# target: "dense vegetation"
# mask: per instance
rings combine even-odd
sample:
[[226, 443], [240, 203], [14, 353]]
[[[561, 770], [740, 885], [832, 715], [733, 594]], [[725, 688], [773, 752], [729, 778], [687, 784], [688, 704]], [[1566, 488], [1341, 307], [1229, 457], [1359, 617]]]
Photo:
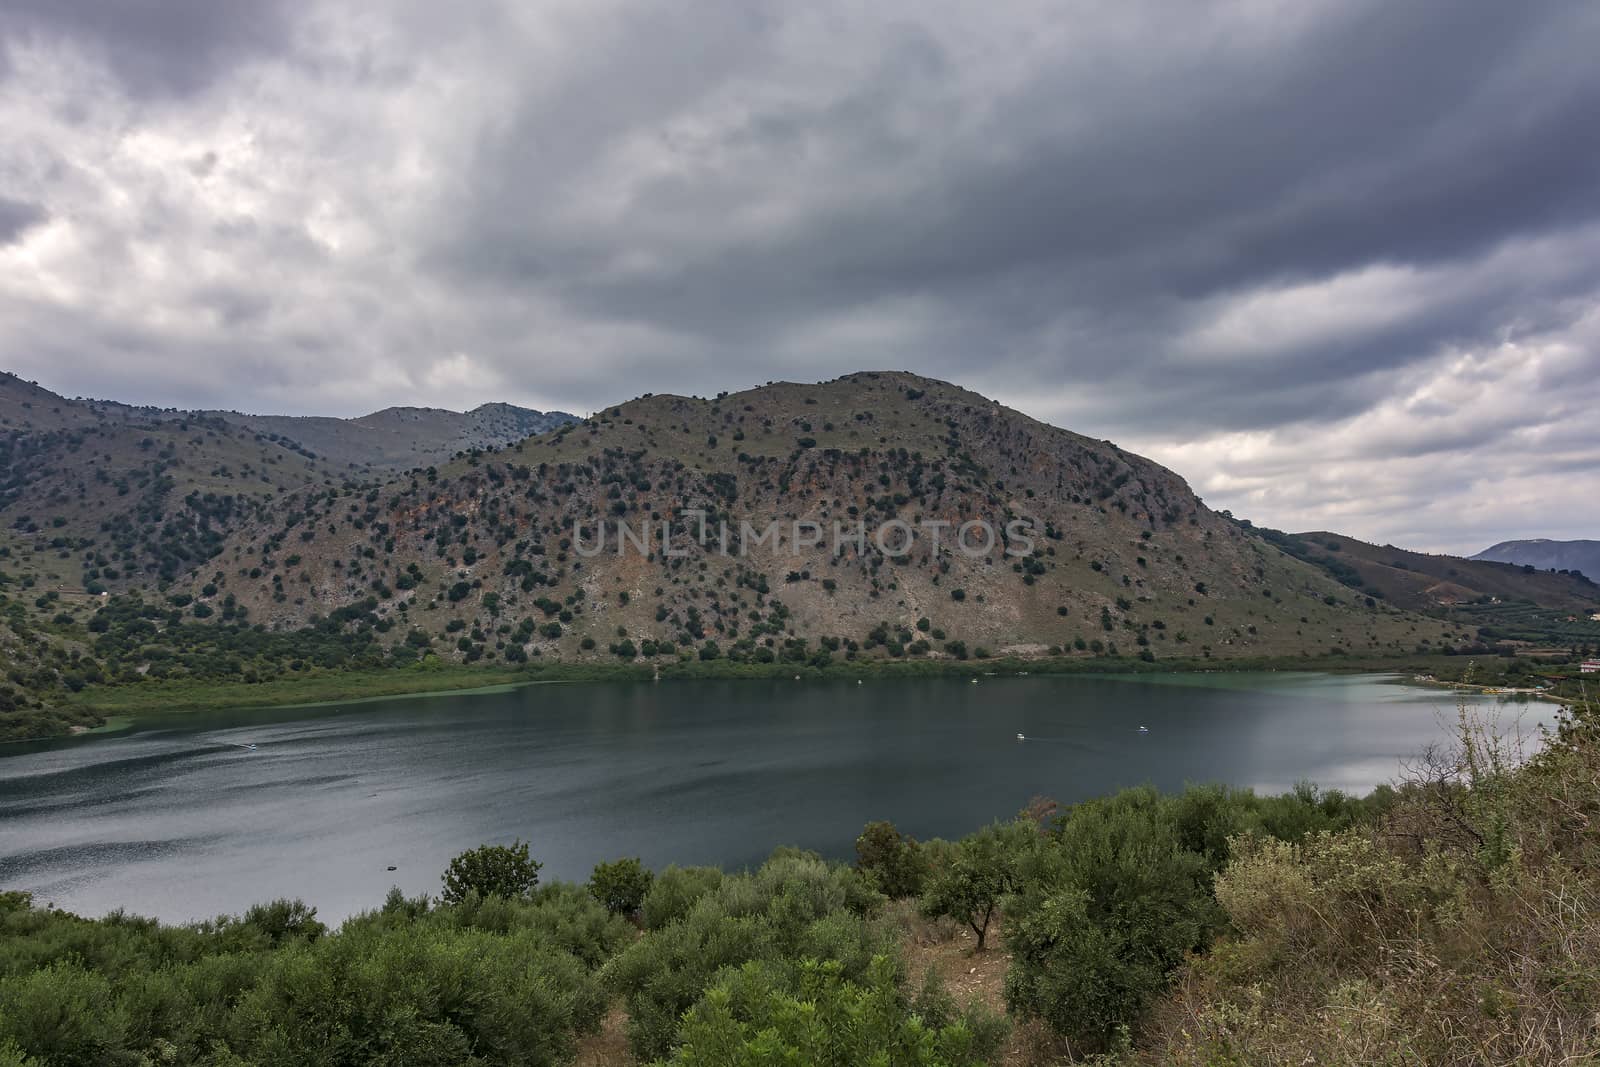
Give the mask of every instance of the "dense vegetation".
[[[383, 906], [329, 931], [299, 902], [275, 901], [234, 917], [175, 928], [119, 914], [92, 921], [36, 906], [22, 893], [0, 896], [0, 1065], [563, 1064], [617, 1005], [636, 1061], [693, 1065], [890, 1063], [946, 1066], [1083, 1059], [1134, 1064], [1579, 1062], [1600, 1040], [1600, 720], [1579, 708], [1528, 761], [1464, 715], [1458, 745], [1420, 760], [1402, 786], [1356, 798], [1303, 786], [1280, 797], [1210, 785], [1167, 796], [1142, 788], [1058, 810], [1046, 802], [956, 841], [915, 842], [884, 822], [865, 827], [851, 868], [782, 848], [754, 872], [670, 867], [654, 875], [632, 859], [599, 865], [588, 886], [539, 885], [539, 866], [523, 844], [477, 848], [451, 862], [439, 901], [391, 894]], [[1003, 1017], [915, 974], [907, 963], [906, 916], [971, 931], [975, 954], [1007, 952]]]

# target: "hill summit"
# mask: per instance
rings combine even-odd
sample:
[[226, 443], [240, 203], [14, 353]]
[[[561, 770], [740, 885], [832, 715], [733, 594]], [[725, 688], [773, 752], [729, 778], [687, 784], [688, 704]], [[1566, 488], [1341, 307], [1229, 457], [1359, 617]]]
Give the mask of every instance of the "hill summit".
[[385, 631], [398, 659], [434, 654], [466, 660], [683, 656], [811, 660], [847, 655], [958, 657], [991, 653], [1202, 657], [1435, 647], [1451, 638], [1450, 626], [1374, 601], [1206, 507], [1174, 472], [1113, 445], [1044, 424], [949, 383], [898, 372], [863, 372], [818, 384], [779, 383], [711, 398], [648, 394], [506, 448], [484, 449], [377, 486], [305, 489], [232, 533], [213, 564], [198, 569], [189, 591], [203, 609], [226, 598], [235, 613], [272, 629], [297, 628], [336, 612]]

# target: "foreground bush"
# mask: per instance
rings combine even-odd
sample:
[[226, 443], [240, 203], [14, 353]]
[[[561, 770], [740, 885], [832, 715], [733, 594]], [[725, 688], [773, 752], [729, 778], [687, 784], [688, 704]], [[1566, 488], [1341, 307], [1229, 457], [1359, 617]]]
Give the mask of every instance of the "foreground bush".
[[1590, 1063], [1600, 1047], [1600, 819], [1600, 731], [1592, 714], [1581, 710], [1568, 719], [1543, 751], [1521, 767], [1499, 738], [1463, 716], [1462, 738], [1452, 752], [1421, 763], [1382, 821], [1373, 826], [1313, 834], [1297, 844], [1253, 838], [1237, 839], [1232, 862], [1216, 882], [1216, 896], [1237, 934], [1188, 966], [1174, 995], [1154, 1015], [1137, 1058], [1151, 1064], [1404, 1062], [1409, 1063]]
[[393, 930], [361, 925], [318, 943], [275, 954], [252, 989], [244, 995], [223, 1024], [224, 1041], [246, 1062], [262, 1065], [398, 1063], [447, 1066], [473, 1062], [538, 1065], [564, 1063], [573, 1053], [575, 1031], [594, 1029], [605, 1006], [599, 984], [579, 960], [550, 946], [537, 932], [525, 929], [503, 934], [417, 922]]
[[892, 899], [901, 899], [919, 895], [923, 892], [928, 872], [928, 860], [915, 839], [901, 833], [891, 822], [879, 821], [867, 824], [855, 844], [856, 868], [873, 888]]
[[[1029, 820], [1014, 822], [1009, 847], [991, 839], [975, 873], [963, 876], [968, 886], [990, 879], [989, 890], [958, 903], [969, 908], [988, 900], [1003, 882], [1012, 887], [1003, 900], [1005, 934], [1014, 959], [1006, 978], [1007, 1004], [1015, 1013], [1041, 1019], [1077, 1053], [1106, 1049], [1119, 1034], [1137, 1027], [1152, 1004], [1167, 991], [1187, 953], [1204, 949], [1226, 924], [1212, 891], [1212, 878], [1227, 865], [1238, 843], [1272, 838], [1295, 843], [1313, 835], [1367, 824], [1396, 805], [1395, 791], [1383, 788], [1363, 800], [1303, 784], [1287, 794], [1269, 797], [1221, 785], [1192, 786], [1172, 796], [1142, 787], [1072, 806], [1058, 815], [1042, 839], [1025, 833]], [[949, 869], [962, 872], [973, 861], [965, 859]], [[944, 914], [961, 914], [962, 906], [946, 906]]]
[[990, 1061], [1006, 1031], [1004, 1021], [977, 1009], [957, 1018], [937, 992], [922, 1002], [909, 1003], [899, 989], [896, 967], [887, 956], [877, 956], [859, 983], [845, 980], [840, 962], [803, 961], [796, 974], [756, 961], [725, 973], [683, 1020], [680, 1047], [669, 1062], [680, 1067], [744, 1067], [751, 1064], [803, 1064], [809, 1067], [856, 1067], [868, 1064], [892, 1064], [896, 1067], [977, 1067]]
[[720, 886], [725, 876], [720, 869], [711, 867], [681, 867], [670, 865], [654, 880], [641, 905], [641, 917], [644, 927], [651, 930], [660, 929], [685, 917], [697, 901]]
[[803, 960], [834, 961], [843, 979], [860, 980], [875, 956], [893, 953], [889, 935], [866, 920], [883, 898], [869, 889], [851, 869], [826, 863], [812, 854], [779, 851], [754, 873], [713, 878], [691, 870], [665, 870], [644, 903], [648, 933], [613, 959], [604, 972], [608, 986], [625, 998], [629, 1019], [629, 1039], [641, 1062], [667, 1056], [677, 1042], [680, 1022], [724, 969], [756, 961], [767, 964], [776, 989], [795, 990]]
[[1008, 904], [1004, 930], [1014, 959], [1006, 977], [1006, 1000], [1011, 1009], [1041, 1018], [1077, 1050], [1103, 1049], [1120, 1028], [1133, 1024], [1160, 992], [1186, 953], [1204, 945], [1221, 920], [1210, 891], [1211, 870], [1203, 853], [1183, 847], [1175, 817], [1177, 805], [1151, 790], [1130, 790], [1108, 799], [1074, 807], [1063, 819], [1049, 842], [1025, 858], [1019, 880], [1023, 889]]
[[590, 894], [614, 915], [631, 916], [638, 913], [653, 882], [653, 875], [636, 857], [597, 864], [593, 870], [588, 886]]
[[116, 914], [98, 922], [32, 906], [22, 894], [0, 895], [0, 1062], [95, 1067], [195, 1064], [210, 1067], [397, 1064], [444, 1067], [478, 1063], [538, 1065], [568, 1063], [578, 1034], [595, 1029], [607, 1003], [596, 968], [633, 935], [628, 923], [610, 915], [578, 887], [552, 885], [521, 901], [472, 895], [462, 906], [435, 908], [392, 894], [385, 908], [351, 920], [331, 934], [297, 901], [253, 907], [245, 916], [176, 928]]

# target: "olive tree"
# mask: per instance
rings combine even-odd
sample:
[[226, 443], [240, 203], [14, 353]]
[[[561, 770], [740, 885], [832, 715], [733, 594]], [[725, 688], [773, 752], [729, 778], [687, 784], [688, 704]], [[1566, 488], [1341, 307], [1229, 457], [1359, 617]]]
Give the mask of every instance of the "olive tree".
[[528, 844], [517, 839], [509, 846], [485, 845], [463, 852], [452, 859], [442, 878], [444, 889], [441, 895], [444, 903], [455, 904], [462, 902], [471, 891], [481, 897], [526, 898], [537, 884], [540, 863], [530, 858]]

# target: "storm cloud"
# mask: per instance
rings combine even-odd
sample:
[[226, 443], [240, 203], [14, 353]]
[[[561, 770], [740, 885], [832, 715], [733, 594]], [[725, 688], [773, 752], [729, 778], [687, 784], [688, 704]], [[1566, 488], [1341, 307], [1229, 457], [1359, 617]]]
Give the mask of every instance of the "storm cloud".
[[1472, 550], [1511, 536], [1600, 537], [1600, 141], [1590, 129], [1600, 109], [1600, 7], [1580, 0], [1513, 5], [1345, 0], [1219, 3], [846, 4], [715, 0], [679, 7], [613, 0], [538, 5], [23, 1], [0, 16], [0, 338], [7, 367], [61, 391], [151, 403], [345, 415], [397, 402], [468, 406], [493, 398], [584, 411], [645, 391], [702, 393], [885, 366], [954, 380], [1049, 421], [1147, 453], [1189, 477], [1209, 503], [1284, 529], [1322, 528], [1423, 549]]

